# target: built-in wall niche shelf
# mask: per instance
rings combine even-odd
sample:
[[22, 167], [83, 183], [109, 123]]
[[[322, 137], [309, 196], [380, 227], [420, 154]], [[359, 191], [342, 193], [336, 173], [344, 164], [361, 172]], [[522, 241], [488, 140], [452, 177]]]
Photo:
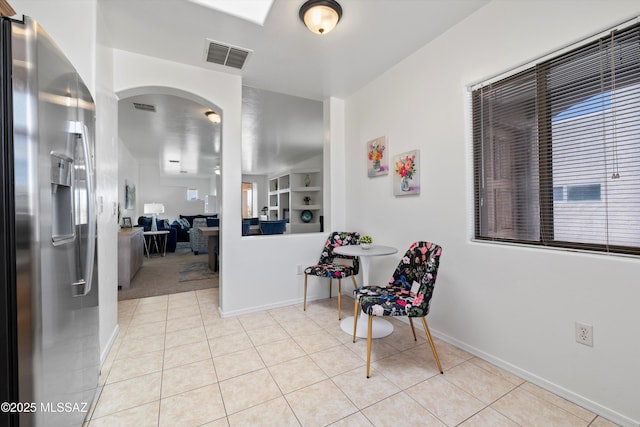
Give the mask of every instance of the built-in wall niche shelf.
[[[291, 233], [297, 233], [316, 232], [320, 231], [320, 217], [322, 213], [323, 204], [322, 195], [322, 174], [320, 169], [298, 169], [270, 177], [268, 182], [269, 190], [269, 219], [289, 219]], [[313, 214], [313, 219], [309, 222], [303, 222], [301, 215], [304, 210], [310, 210]], [[306, 196], [310, 199], [309, 204], [305, 204]]]
[[321, 210], [322, 208], [322, 206], [318, 204], [310, 204], [308, 205], [300, 204], [298, 205], [294, 205], [293, 204], [292, 209], [297, 210]]
[[303, 188], [322, 188], [322, 177], [320, 169], [307, 169], [303, 170], [294, 170], [290, 171], [290, 179], [291, 187], [296, 189]]
[[296, 192], [318, 192], [322, 191], [322, 187], [316, 186], [311, 186], [309, 187], [293, 187], [292, 186], [291, 191]]

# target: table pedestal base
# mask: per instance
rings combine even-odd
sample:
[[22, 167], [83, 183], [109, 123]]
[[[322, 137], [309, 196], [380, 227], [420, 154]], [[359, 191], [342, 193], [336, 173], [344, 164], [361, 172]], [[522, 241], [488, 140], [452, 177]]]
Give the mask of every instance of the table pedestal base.
[[[380, 256], [393, 254], [397, 252], [396, 248], [387, 246], [373, 245], [368, 249], [364, 249], [359, 245], [347, 245], [334, 248], [335, 253], [341, 255], [356, 256], [360, 257], [362, 266], [361, 270], [363, 275], [363, 286], [370, 284], [369, 277], [370, 258], [376, 256]], [[374, 316], [372, 327], [372, 338], [381, 338], [393, 333], [393, 325], [388, 321]], [[362, 310], [359, 310], [360, 316], [357, 325], [356, 336], [362, 338], [366, 338], [368, 330], [368, 316], [363, 314]], [[341, 321], [341, 329], [353, 337], [353, 315]]]
[[[389, 335], [393, 332], [393, 325], [388, 321], [375, 316], [373, 319], [372, 332], [372, 338], [382, 338]], [[361, 315], [357, 322], [356, 336], [359, 338], [367, 338], [368, 327], [367, 316], [365, 315]], [[353, 323], [354, 319], [352, 315], [343, 319], [340, 324], [342, 330], [350, 335], [353, 335]]]

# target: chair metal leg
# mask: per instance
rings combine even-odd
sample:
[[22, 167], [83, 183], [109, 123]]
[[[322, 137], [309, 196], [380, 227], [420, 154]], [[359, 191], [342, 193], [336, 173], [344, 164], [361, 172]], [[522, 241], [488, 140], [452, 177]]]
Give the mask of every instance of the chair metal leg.
[[414, 341], [417, 341], [417, 339], [415, 331], [413, 322], [411, 317], [408, 317], [409, 321], [414, 338]]
[[332, 298], [332, 278], [329, 278], [329, 298]]
[[359, 301], [356, 297], [354, 307], [354, 322], [353, 339], [354, 344], [356, 341], [356, 337], [357, 323], [359, 311]]
[[425, 317], [422, 317], [422, 321], [423, 325], [425, 331], [430, 345], [440, 373], [443, 374], [443, 370], [438, 356], [437, 351], [435, 346], [427, 324], [426, 319]]
[[307, 288], [307, 282], [308, 276], [309, 275], [305, 274], [304, 283], [304, 296], [303, 311], [306, 311], [306, 306]]
[[370, 364], [371, 352], [372, 334], [372, 330], [373, 316], [369, 314], [368, 319], [368, 324], [367, 345], [367, 360], [366, 377], [369, 378], [370, 376]]
[[341, 319], [341, 280], [342, 279], [338, 278], [338, 317], [340, 321]]
[[353, 276], [351, 276], [354, 287], [354, 289], [357, 289], [358, 285], [357, 287], [357, 283], [355, 277], [356, 276], [351, 275]]

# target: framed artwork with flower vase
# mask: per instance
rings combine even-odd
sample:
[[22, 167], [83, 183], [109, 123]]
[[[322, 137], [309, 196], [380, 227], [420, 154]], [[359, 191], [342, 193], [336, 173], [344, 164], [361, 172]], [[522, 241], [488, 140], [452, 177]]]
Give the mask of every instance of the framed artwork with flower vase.
[[400, 196], [420, 194], [420, 185], [419, 150], [414, 150], [396, 155], [393, 159], [394, 176], [393, 179], [394, 195]]
[[382, 136], [368, 142], [367, 143], [367, 172], [369, 177], [373, 177], [382, 175], [386, 175], [389, 173], [388, 142], [386, 136]]

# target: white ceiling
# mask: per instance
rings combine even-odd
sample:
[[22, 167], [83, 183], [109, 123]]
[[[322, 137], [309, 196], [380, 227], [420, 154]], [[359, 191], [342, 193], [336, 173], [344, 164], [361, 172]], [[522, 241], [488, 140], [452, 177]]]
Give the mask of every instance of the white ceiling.
[[[298, 18], [298, 10], [305, 0], [275, 0], [263, 26], [186, 0], [100, 0], [99, 10], [111, 32], [112, 47], [209, 69], [242, 75], [244, 86], [320, 101], [330, 96], [341, 98], [347, 97], [484, 5], [490, 0], [338, 0], [343, 8], [343, 18], [331, 33], [321, 36], [311, 33]], [[203, 147], [203, 143], [188, 142], [201, 137], [207, 138], [211, 148], [211, 126], [200, 119], [186, 120], [192, 125], [183, 127], [177, 122], [188, 119], [172, 109], [193, 110], [198, 118], [204, 107], [187, 107], [188, 101], [177, 103], [176, 97], [159, 97], [153, 99], [168, 115], [157, 114], [155, 118], [164, 122], [161, 126], [152, 119], [139, 121], [133, 114], [120, 114], [120, 135], [132, 152], [143, 154], [142, 146], [147, 147], [146, 154]], [[243, 173], [259, 173], [265, 170], [261, 161], [276, 167], [279, 158], [292, 151], [301, 150], [300, 141], [309, 139], [303, 126], [291, 126], [296, 120], [295, 107], [285, 122], [257, 120], [270, 126], [245, 126], [243, 113], [243, 156], [253, 152], [253, 159], [243, 161]], [[209, 39], [252, 50], [251, 55], [242, 71], [204, 62], [205, 39]], [[251, 113], [255, 119], [269, 112], [269, 96], [253, 103], [257, 107]], [[321, 148], [321, 135], [319, 140], [309, 144]], [[300, 122], [311, 123], [309, 117], [300, 117]], [[165, 138], [173, 134], [180, 134], [179, 138]], [[293, 97], [293, 106], [302, 101]], [[213, 149], [205, 157], [216, 155]], [[138, 101], [147, 103], [143, 95]]]
[[258, 24], [263, 25], [270, 10], [273, 2], [273, 0], [244, 0], [240, 1], [236, 0], [189, 0], [189, 1], [233, 15]]
[[[159, 94], [144, 94], [121, 99], [118, 105], [119, 136], [126, 145], [130, 153], [143, 164], [158, 163], [165, 174], [189, 177], [209, 177], [220, 164], [220, 125], [211, 123], [205, 115], [209, 109], [195, 102], [178, 96]], [[134, 103], [153, 105], [157, 111], [150, 112], [134, 108]]]

